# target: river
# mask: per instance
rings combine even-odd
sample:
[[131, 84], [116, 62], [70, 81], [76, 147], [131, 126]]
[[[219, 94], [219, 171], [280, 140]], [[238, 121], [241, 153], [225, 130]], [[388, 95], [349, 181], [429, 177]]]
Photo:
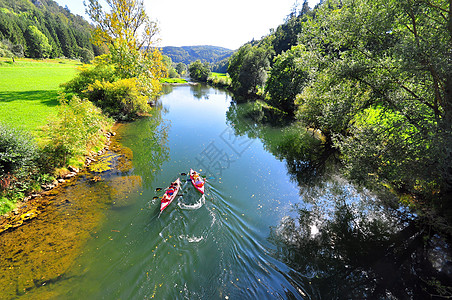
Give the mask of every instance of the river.
[[[152, 116], [118, 127], [116, 137], [122, 156], [109, 151], [104, 158], [106, 169], [81, 174], [75, 184], [60, 189], [46, 213], [22, 226], [2, 235], [2, 248], [7, 240], [17, 248], [5, 250], [12, 255], [2, 260], [0, 282], [4, 288], [2, 299], [259, 299], [331, 299], [371, 297], [417, 298], [432, 273], [451, 276], [450, 246], [436, 234], [426, 241], [419, 229], [412, 226], [412, 215], [400, 208], [393, 206], [392, 197], [374, 194], [349, 184], [324, 164], [320, 167], [316, 159], [308, 159], [301, 153], [295, 157], [286, 151], [281, 136], [303, 137], [315, 146], [316, 140], [306, 131], [298, 135], [299, 128], [286, 129], [257, 125], [242, 116], [240, 104], [231, 104], [232, 97], [225, 91], [199, 85], [171, 87], [159, 100]], [[178, 177], [182, 180], [181, 195], [159, 216], [159, 198], [163, 194], [162, 190]], [[195, 190], [185, 175], [191, 167], [207, 177], [205, 196]], [[427, 275], [411, 270], [421, 262], [432, 270]]]

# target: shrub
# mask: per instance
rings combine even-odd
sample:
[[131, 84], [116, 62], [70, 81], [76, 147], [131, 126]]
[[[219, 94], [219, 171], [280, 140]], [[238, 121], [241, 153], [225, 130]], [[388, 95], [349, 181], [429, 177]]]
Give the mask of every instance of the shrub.
[[112, 124], [111, 120], [103, 115], [100, 109], [87, 100], [81, 100], [78, 96], [73, 96], [68, 102], [63, 95], [60, 98], [61, 107], [58, 114], [58, 118], [49, 123], [47, 130], [50, 137], [50, 143], [44, 149], [43, 155], [44, 161], [42, 162], [43, 168], [50, 170], [56, 167], [61, 167], [65, 166], [70, 158], [82, 155], [86, 152], [89, 145], [95, 143], [103, 138], [103, 132]]
[[39, 172], [38, 163], [37, 165], [38, 150], [33, 140], [22, 132], [0, 125], [0, 213], [4, 213], [12, 209], [16, 201], [23, 198], [25, 192], [32, 189], [33, 181], [37, 176]]
[[97, 80], [84, 91], [84, 95], [102, 109], [107, 114], [117, 119], [127, 120], [128, 119], [132, 119], [139, 114], [148, 113], [151, 109], [148, 103], [148, 99], [142, 92], [142, 88], [134, 77], [130, 79], [123, 79], [115, 82], [101, 81]]
[[211, 73], [207, 79], [207, 82], [211, 85], [219, 87], [228, 87], [230, 86], [232, 81], [231, 80], [230, 76], [227, 74], [224, 75], [219, 73]]
[[66, 93], [74, 93], [81, 97], [83, 96], [83, 92], [89, 85], [94, 83], [96, 80], [101, 81], [107, 81], [111, 82], [115, 81], [117, 77], [115, 73], [114, 67], [111, 65], [100, 63], [101, 58], [97, 58], [94, 67], [86, 65], [79, 68], [79, 73], [75, 78], [68, 82], [61, 85], [64, 89]]
[[30, 171], [35, 167], [35, 160], [37, 156], [37, 149], [33, 140], [29, 137], [17, 130], [9, 128], [0, 124], [0, 177], [4, 179], [8, 173], [16, 177], [26, 177]]

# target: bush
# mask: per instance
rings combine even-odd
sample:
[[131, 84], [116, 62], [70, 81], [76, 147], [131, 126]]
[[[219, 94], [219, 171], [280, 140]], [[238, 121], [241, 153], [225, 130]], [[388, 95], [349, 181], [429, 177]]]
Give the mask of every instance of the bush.
[[189, 73], [190, 73], [190, 77], [194, 80], [202, 82], [206, 82], [208, 77], [209, 76], [211, 72], [209, 63], [205, 62], [206, 63], [202, 63], [200, 59], [196, 61], [191, 63], [188, 67]]
[[4, 213], [11, 210], [16, 201], [23, 198], [25, 192], [32, 189], [33, 181], [39, 173], [39, 168], [37, 163], [38, 153], [37, 147], [32, 139], [26, 135], [14, 129], [9, 128], [0, 124], [0, 213]]
[[101, 81], [97, 80], [84, 91], [84, 95], [102, 109], [104, 113], [117, 119], [123, 120], [132, 119], [139, 114], [148, 113], [151, 109], [148, 103], [148, 99], [141, 91], [142, 89], [135, 78], [123, 79], [115, 82]]
[[230, 86], [232, 81], [231, 80], [230, 76], [227, 74], [224, 75], [219, 73], [211, 73], [207, 79], [207, 82], [211, 85], [219, 87], [228, 87]]
[[112, 82], [116, 80], [115, 72], [113, 66], [99, 63], [93, 67], [86, 65], [79, 68], [79, 73], [75, 78], [68, 82], [61, 85], [64, 89], [66, 93], [74, 93], [81, 97], [83, 96], [83, 91], [86, 90], [89, 85], [94, 83], [96, 80], [101, 81], [107, 81]]
[[12, 129], [0, 124], [0, 177], [5, 178], [8, 173], [16, 177], [26, 177], [30, 171], [35, 167], [35, 160], [37, 157], [37, 149], [33, 140], [19, 131]]
[[82, 100], [78, 97], [74, 96], [68, 102], [64, 97], [64, 95], [60, 97], [61, 106], [57, 119], [47, 125], [48, 136], [50, 136], [50, 143], [44, 149], [42, 156], [42, 168], [49, 170], [58, 167], [64, 167], [70, 158], [82, 155], [85, 153], [91, 144], [95, 144], [102, 139], [104, 130], [111, 126], [112, 121], [103, 115], [100, 109], [87, 100]]

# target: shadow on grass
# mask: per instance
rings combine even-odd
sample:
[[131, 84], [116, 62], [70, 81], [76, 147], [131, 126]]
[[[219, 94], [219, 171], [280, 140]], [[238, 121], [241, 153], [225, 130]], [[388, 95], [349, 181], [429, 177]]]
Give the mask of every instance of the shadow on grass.
[[58, 91], [25, 91], [23, 92], [0, 92], [0, 103], [12, 102], [20, 100], [23, 101], [38, 101], [47, 106], [52, 107], [59, 105], [58, 98]]

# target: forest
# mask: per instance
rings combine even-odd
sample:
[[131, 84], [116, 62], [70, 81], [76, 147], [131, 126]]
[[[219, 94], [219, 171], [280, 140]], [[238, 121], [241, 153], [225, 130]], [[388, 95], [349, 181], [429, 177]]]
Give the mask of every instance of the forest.
[[306, 0], [301, 8], [295, 8], [282, 25], [260, 40], [247, 43], [235, 52], [229, 62], [228, 72], [232, 80], [231, 87], [238, 101], [260, 101], [273, 114], [277, 113], [322, 134], [325, 146], [336, 151], [350, 181], [375, 190], [387, 190], [397, 195], [402, 203], [446, 232], [450, 232], [452, 183], [452, 9], [450, 1], [415, 0], [411, 1], [372, 1], [333, 0], [322, 2], [313, 9], [309, 8]]
[[96, 46], [90, 41], [92, 26], [80, 16], [73, 15], [67, 8], [63, 8], [54, 1], [50, 0], [0, 0], [0, 56], [13, 57], [44, 58], [57, 58], [61, 57], [81, 59], [83, 62], [87, 63], [95, 57], [105, 53], [105, 48]]

